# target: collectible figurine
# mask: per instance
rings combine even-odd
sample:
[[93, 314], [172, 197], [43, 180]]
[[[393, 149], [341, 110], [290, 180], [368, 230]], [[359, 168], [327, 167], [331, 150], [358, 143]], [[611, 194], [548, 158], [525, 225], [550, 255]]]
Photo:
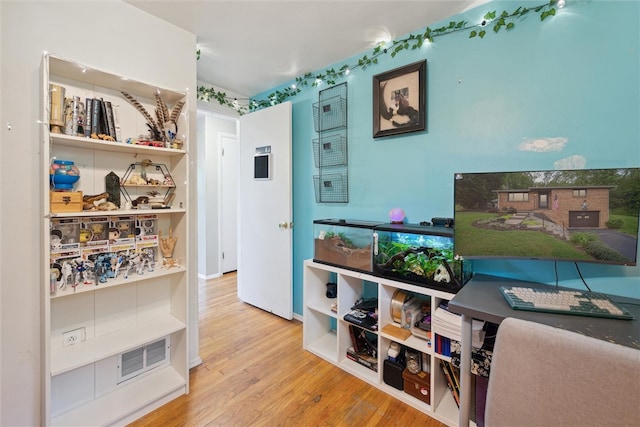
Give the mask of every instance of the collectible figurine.
[[107, 282], [107, 277], [109, 269], [110, 264], [104, 262], [104, 254], [99, 254], [94, 264], [94, 272], [96, 279], [96, 285], [99, 283], [103, 283]]
[[115, 242], [120, 236], [120, 231], [116, 228], [110, 228], [109, 231], [109, 242], [111, 243], [115, 243]]
[[74, 266], [74, 287], [81, 283], [86, 284], [90, 284], [91, 282], [89, 278], [89, 270], [91, 266], [89, 262], [84, 260], [81, 258], [77, 258], [73, 260]]
[[142, 270], [143, 270], [145, 265], [147, 266], [148, 272], [153, 272], [154, 270], [155, 258], [153, 249], [149, 248], [144, 248], [141, 253], [141, 262], [139, 267], [138, 274], [143, 274]]
[[50, 236], [50, 242], [51, 250], [53, 251], [60, 250], [62, 247], [62, 232], [59, 230], [52, 230]]
[[[125, 267], [127, 267], [128, 261], [128, 253], [125, 253], [121, 252], [116, 255], [116, 265], [114, 269], [114, 276], [115, 278], [119, 274], [120, 268]], [[125, 268], [125, 277], [127, 272]]]
[[67, 285], [70, 281], [72, 277], [73, 272], [73, 268], [70, 262], [71, 261], [64, 261], [62, 265], [61, 270], [60, 280], [58, 286], [58, 288], [62, 290], [66, 288]]
[[139, 255], [134, 251], [133, 253], [127, 253], [127, 259], [126, 264], [127, 268], [124, 271], [124, 278], [127, 279], [129, 275], [130, 272], [134, 271], [138, 271], [138, 267], [140, 263], [141, 260]]

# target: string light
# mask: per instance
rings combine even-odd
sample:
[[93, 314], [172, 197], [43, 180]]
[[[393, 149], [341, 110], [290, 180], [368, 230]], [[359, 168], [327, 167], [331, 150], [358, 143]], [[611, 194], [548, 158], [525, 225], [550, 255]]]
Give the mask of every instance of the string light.
[[498, 15], [495, 11], [486, 13], [478, 24], [470, 24], [464, 21], [451, 22], [449, 26], [433, 29], [428, 27], [421, 40], [412, 35], [407, 38], [397, 41], [391, 39], [390, 35], [379, 37], [375, 42], [375, 48], [372, 55], [361, 58], [355, 66], [349, 68], [346, 64], [338, 71], [329, 68], [322, 74], [314, 76], [310, 73], [296, 78], [296, 83], [282, 90], [278, 90], [265, 100], [247, 99], [247, 105], [240, 108], [236, 108], [236, 99], [232, 102], [224, 92], [202, 86], [197, 88], [199, 100], [209, 101], [214, 98], [222, 105], [226, 105], [237, 109], [241, 115], [251, 110], [270, 105], [275, 105], [302, 91], [298, 86], [305, 87], [313, 80], [313, 87], [319, 86], [325, 78], [329, 85], [333, 85], [336, 79], [349, 75], [352, 68], [359, 68], [363, 70], [378, 62], [377, 56], [390, 53], [393, 58], [398, 52], [409, 49], [410, 42], [415, 44], [410, 49], [414, 49], [421, 44], [426, 45], [433, 44], [434, 38], [461, 31], [469, 31], [469, 38], [484, 38], [487, 33], [485, 29], [487, 25], [493, 25], [493, 31], [497, 33], [503, 27], [508, 31], [515, 26], [514, 20], [522, 17], [531, 9], [540, 14], [541, 21], [555, 14], [555, 8], [560, 9], [566, 7], [566, 0], [547, 0], [547, 2], [533, 8], [526, 8], [520, 7], [510, 14], [505, 11]]

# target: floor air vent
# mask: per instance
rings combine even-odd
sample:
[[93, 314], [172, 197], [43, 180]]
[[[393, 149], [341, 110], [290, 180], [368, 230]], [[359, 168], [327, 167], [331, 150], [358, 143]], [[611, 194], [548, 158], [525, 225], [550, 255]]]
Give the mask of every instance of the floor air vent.
[[146, 345], [126, 352], [119, 355], [118, 374], [118, 383], [125, 381], [149, 370], [162, 365], [169, 363], [169, 337], [164, 338]]

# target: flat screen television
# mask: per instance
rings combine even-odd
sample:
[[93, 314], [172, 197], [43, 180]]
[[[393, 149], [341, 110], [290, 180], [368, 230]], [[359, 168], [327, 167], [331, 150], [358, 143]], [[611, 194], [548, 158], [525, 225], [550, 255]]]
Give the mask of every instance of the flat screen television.
[[534, 259], [560, 261], [604, 263], [622, 265], [636, 265], [638, 261], [638, 228], [640, 212], [640, 168], [618, 168], [614, 169], [598, 169], [463, 173], [456, 173], [454, 177], [455, 222], [454, 247], [456, 255], [469, 259]]

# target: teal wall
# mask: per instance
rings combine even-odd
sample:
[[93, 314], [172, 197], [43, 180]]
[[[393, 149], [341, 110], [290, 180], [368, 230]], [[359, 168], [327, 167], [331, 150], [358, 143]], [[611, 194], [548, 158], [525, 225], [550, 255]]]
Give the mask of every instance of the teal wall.
[[[640, 5], [638, 1], [569, 1], [567, 7], [542, 23], [535, 13], [517, 21], [515, 29], [494, 34], [491, 29], [484, 39], [468, 39], [468, 31], [436, 38], [434, 43], [418, 49], [380, 58], [379, 63], [364, 70], [354, 70], [344, 81], [348, 81], [349, 204], [316, 204], [312, 177], [315, 172], [311, 140], [318, 137], [313, 125], [312, 105], [325, 85], [305, 89], [291, 100], [293, 104], [293, 193], [294, 313], [302, 314], [302, 280], [303, 260], [313, 257], [313, 219], [339, 218], [387, 221], [390, 207], [403, 207], [410, 223], [453, 214], [453, 173], [465, 172], [540, 169], [628, 167], [640, 165]], [[372, 76], [420, 60], [427, 60], [427, 131], [402, 136], [372, 139]], [[592, 289], [640, 298], [640, 267], [605, 266], [583, 263], [579, 267]], [[475, 261], [474, 271], [555, 284], [554, 263], [542, 261]], [[520, 5], [532, 6], [540, 3], [517, 1], [491, 2], [450, 19], [456, 21], [480, 22], [485, 13], [492, 10], [512, 12]], [[573, 263], [557, 263], [561, 285], [583, 287]], [[543, 139], [547, 148], [539, 151], [527, 150], [525, 142]], [[368, 51], [328, 66], [352, 65]], [[256, 96], [260, 100], [279, 87]], [[447, 21], [429, 26], [434, 29]]]

